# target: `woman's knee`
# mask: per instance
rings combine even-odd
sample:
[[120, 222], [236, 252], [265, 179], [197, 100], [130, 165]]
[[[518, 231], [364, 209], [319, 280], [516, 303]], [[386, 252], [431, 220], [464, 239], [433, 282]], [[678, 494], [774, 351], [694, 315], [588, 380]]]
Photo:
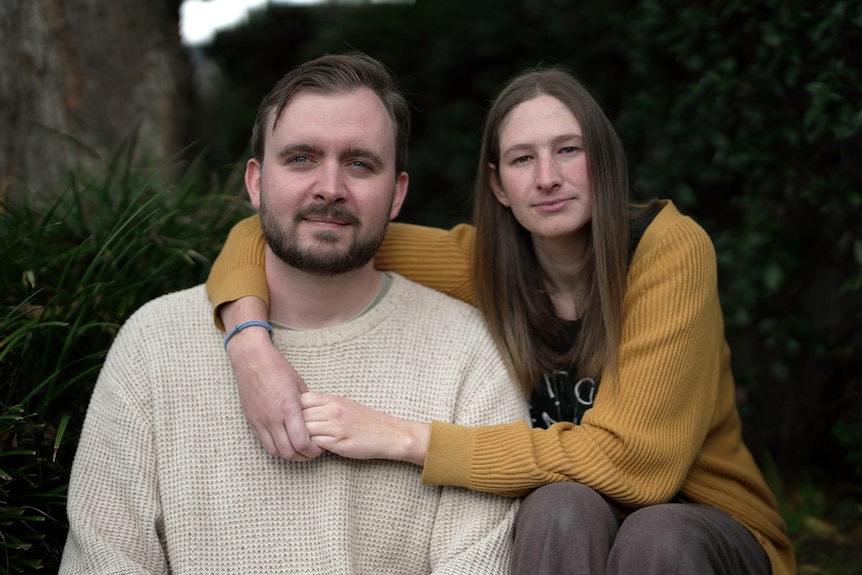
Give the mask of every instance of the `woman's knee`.
[[[688, 571], [693, 567], [689, 563], [693, 555], [702, 555], [695, 540], [701, 532], [700, 523], [701, 519], [691, 512], [687, 505], [679, 504], [663, 504], [644, 508], [634, 512], [623, 521], [611, 550], [608, 562], [608, 573], [629, 573], [636, 565], [644, 574], [698, 572], [702, 571]], [[711, 573], [705, 569], [703, 573]]]
[[689, 534], [700, 530], [704, 524], [708, 524], [695, 506], [681, 503], [669, 503], [646, 507], [631, 513], [625, 520], [621, 528], [626, 530], [621, 534], [625, 537], [653, 539], [657, 533], [669, 536], [661, 539], [668, 539], [672, 536]]
[[575, 482], [563, 482], [546, 485], [535, 490], [522, 501], [516, 522], [516, 529], [526, 528], [533, 531], [540, 525], [542, 530], [565, 533], [586, 529], [593, 530], [603, 527], [616, 529], [617, 520], [608, 502], [598, 493], [585, 485]]
[[768, 572], [768, 561], [764, 561], [765, 555], [759, 545], [743, 526], [723, 511], [702, 505], [673, 503], [643, 508], [629, 515], [622, 523], [610, 553], [608, 573], [629, 573], [635, 565], [643, 573], [751, 573]]
[[562, 573], [585, 574], [603, 573], [606, 560], [618, 526], [618, 521], [610, 506], [603, 497], [590, 488], [578, 483], [567, 482], [543, 486], [526, 497], [522, 502], [516, 521], [512, 565], [512, 574], [558, 574]]

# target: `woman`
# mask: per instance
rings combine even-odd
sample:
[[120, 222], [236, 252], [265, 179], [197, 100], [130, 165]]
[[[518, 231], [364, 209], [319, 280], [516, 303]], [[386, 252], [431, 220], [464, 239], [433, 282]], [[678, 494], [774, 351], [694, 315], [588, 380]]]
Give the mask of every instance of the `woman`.
[[[614, 129], [591, 95], [563, 69], [523, 72], [506, 86], [491, 106], [484, 131], [476, 186], [475, 227], [460, 226], [449, 232], [393, 224], [375, 263], [478, 305], [512, 371], [530, 397], [533, 427], [524, 422], [483, 428], [466, 428], [440, 423], [409, 422], [372, 411], [346, 399], [306, 393], [302, 395], [303, 418], [314, 445], [349, 457], [399, 459], [424, 465], [423, 482], [459, 486], [511, 496], [525, 496], [516, 523], [513, 573], [794, 573], [795, 567], [791, 545], [773, 497], [743, 440], [718, 295], [714, 248], [704, 231], [667, 201], [630, 207], [625, 155]], [[239, 223], [207, 284], [215, 307], [244, 295], [268, 296], [260, 286], [262, 259], [257, 222]], [[264, 386], [271, 405], [287, 394], [268, 381], [241, 344], [230, 352], [241, 387]], [[265, 318], [265, 309], [248, 312], [252, 297], [221, 309], [228, 323]], [[280, 415], [260, 404], [245, 409], [258, 434]]]

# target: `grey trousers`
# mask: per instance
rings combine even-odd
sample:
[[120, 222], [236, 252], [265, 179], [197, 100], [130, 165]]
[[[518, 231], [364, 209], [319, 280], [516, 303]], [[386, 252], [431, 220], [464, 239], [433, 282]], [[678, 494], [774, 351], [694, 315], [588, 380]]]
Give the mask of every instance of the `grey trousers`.
[[727, 575], [770, 575], [771, 567], [764, 549], [748, 530], [725, 512], [705, 505], [678, 503], [654, 505], [637, 510], [621, 522], [605, 499], [595, 491], [579, 483], [570, 482], [545, 485], [523, 499], [516, 520], [511, 574], [596, 575], [710, 574]]

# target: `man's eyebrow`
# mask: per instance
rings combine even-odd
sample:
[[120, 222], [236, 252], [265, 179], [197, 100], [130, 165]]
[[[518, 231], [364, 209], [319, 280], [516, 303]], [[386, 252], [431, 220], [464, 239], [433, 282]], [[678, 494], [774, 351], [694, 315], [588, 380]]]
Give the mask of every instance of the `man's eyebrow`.
[[[283, 159], [296, 153], [318, 154], [319, 150], [315, 145], [297, 142], [295, 143], [288, 143], [281, 147], [276, 153], [276, 158]], [[375, 151], [365, 148], [352, 147], [346, 150], [342, 155], [344, 159], [355, 157], [363, 158], [381, 166], [385, 165], [383, 158]]]
[[346, 157], [354, 157], [365, 158], [380, 166], [384, 166], [385, 163], [382, 157], [377, 153], [369, 149], [363, 148], [349, 148], [344, 155]]
[[282, 159], [290, 155], [297, 153], [316, 153], [317, 149], [313, 145], [301, 143], [288, 143], [283, 146], [275, 153], [276, 157]]

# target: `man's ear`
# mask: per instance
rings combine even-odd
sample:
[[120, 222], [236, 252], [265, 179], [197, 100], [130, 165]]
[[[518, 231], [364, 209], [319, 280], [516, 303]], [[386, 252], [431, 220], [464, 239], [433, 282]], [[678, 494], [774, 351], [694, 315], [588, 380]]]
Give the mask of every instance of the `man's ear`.
[[254, 158], [250, 158], [246, 165], [245, 178], [245, 184], [251, 203], [255, 209], [260, 210], [261, 167], [260, 162]]
[[408, 172], [401, 172], [396, 179], [392, 207], [390, 211], [390, 220], [396, 218], [399, 213], [407, 194], [409, 179]]
[[506, 191], [502, 186], [499, 177], [499, 172], [496, 165], [489, 162], [488, 167], [488, 180], [492, 190], [499, 203], [506, 207], [510, 207], [510, 203]]

